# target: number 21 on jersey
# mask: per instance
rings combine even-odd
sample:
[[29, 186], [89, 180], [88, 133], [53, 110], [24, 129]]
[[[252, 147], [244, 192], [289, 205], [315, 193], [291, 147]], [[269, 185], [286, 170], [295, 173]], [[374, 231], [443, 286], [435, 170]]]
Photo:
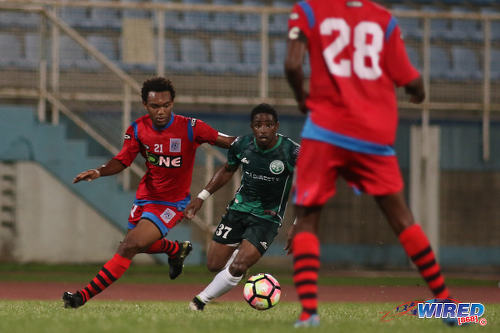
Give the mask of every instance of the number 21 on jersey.
[[[341, 77], [352, 77], [352, 71], [361, 79], [374, 80], [378, 79], [381, 75], [382, 71], [379, 65], [380, 53], [382, 51], [383, 43], [384, 33], [380, 25], [374, 22], [364, 21], [357, 24], [354, 28], [353, 40], [351, 40], [351, 28], [345, 20], [341, 18], [327, 18], [320, 24], [320, 31], [321, 35], [326, 36], [332, 35], [334, 32], [338, 32], [338, 37], [323, 50], [323, 56], [331, 74]], [[354, 48], [353, 59], [335, 59], [351, 42]], [[370, 43], [368, 43], [368, 35], [372, 36]], [[371, 60], [369, 62], [365, 61], [367, 57]]]

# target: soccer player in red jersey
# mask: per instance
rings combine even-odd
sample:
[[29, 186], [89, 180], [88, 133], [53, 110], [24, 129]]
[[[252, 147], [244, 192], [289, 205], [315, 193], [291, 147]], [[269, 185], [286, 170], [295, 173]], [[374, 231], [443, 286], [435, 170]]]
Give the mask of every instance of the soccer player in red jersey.
[[[368, 0], [309, 0], [296, 3], [290, 16], [285, 72], [301, 112], [308, 114], [302, 133], [301, 148], [297, 163], [293, 198], [296, 206], [297, 222], [289, 234], [288, 246], [294, 257], [294, 280], [297, 292], [302, 305], [302, 312], [295, 326], [319, 326], [319, 318], [317, 314], [317, 279], [319, 267], [319, 241], [317, 235], [320, 213], [324, 204], [335, 192], [335, 180], [339, 174], [357, 190], [373, 195], [408, 255], [414, 262], [436, 298], [447, 298], [449, 294], [435, 257], [427, 238], [420, 226], [416, 224], [403, 196], [403, 182], [393, 147], [398, 119], [395, 86], [404, 86], [412, 103], [421, 103], [425, 97], [422, 78], [409, 61], [397, 22], [388, 10]], [[305, 53], [309, 53], [311, 72], [309, 92], [305, 91], [302, 66]]]
[[184, 209], [190, 201], [190, 189], [196, 149], [203, 143], [207, 143], [228, 149], [235, 138], [219, 133], [201, 120], [185, 117], [173, 113], [175, 91], [171, 81], [161, 77], [155, 77], [144, 82], [141, 93], [142, 101], [147, 114], [134, 121], [126, 132], [122, 150], [104, 165], [98, 168], [85, 171], [74, 177], [73, 184], [83, 180], [91, 181], [103, 176], [109, 176], [121, 172], [133, 162], [139, 152], [145, 159], [147, 171], [141, 180], [136, 193], [136, 198], [130, 213], [128, 226], [129, 230], [113, 258], [105, 264], [92, 281], [84, 288], [74, 293], [66, 292], [62, 295], [65, 307], [77, 308], [102, 291], [122, 276], [129, 266], [133, 257], [138, 253], [165, 253], [169, 256], [170, 278], [175, 279], [182, 271], [184, 259], [193, 248], [190, 242], [173, 242], [165, 238], [169, 230], [182, 220]]

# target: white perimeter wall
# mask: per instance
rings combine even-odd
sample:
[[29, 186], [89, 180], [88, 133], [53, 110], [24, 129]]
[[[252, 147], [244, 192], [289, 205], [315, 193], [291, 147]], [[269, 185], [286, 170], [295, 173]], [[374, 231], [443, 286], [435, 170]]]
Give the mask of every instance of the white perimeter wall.
[[[15, 164], [16, 170], [16, 223], [17, 233], [13, 251], [14, 257], [18, 262], [75, 263], [104, 263], [113, 256], [124, 235], [107, 220], [96, 212], [91, 207], [63, 185], [58, 180], [36, 163], [28, 162], [19, 162]], [[149, 255], [141, 254], [134, 258], [135, 263], [152, 263], [153, 259]]]

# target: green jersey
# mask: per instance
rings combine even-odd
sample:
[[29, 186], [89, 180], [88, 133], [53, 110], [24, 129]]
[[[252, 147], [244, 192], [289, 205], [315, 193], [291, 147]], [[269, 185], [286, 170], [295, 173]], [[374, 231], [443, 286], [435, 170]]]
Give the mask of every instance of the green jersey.
[[257, 144], [253, 135], [247, 135], [238, 138], [234, 141], [228, 151], [228, 164], [232, 166], [241, 165], [242, 169], [242, 178], [241, 185], [228, 207], [229, 209], [251, 214], [257, 217], [277, 223], [281, 223], [285, 210], [292, 182], [294, 168], [300, 146], [287, 137], [278, 134], [278, 140], [274, 147], [263, 151]]

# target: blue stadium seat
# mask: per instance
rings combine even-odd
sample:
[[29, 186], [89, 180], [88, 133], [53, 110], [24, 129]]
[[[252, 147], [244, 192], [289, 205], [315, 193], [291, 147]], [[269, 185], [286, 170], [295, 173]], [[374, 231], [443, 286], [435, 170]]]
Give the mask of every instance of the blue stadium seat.
[[0, 35], [0, 67], [11, 67], [18, 66], [20, 61], [22, 57], [22, 45], [20, 40], [18, 36], [14, 34], [2, 32]]
[[500, 81], [500, 61], [497, 60], [500, 59], [500, 49], [492, 49], [491, 52], [491, 65], [490, 63], [491, 69], [491, 79], [495, 81]]
[[242, 42], [243, 56], [243, 62], [237, 69], [238, 73], [242, 74], [251, 75], [256, 74], [260, 71], [261, 67], [261, 44], [260, 40], [245, 40]]
[[[87, 23], [87, 27], [92, 28], [106, 28], [119, 29], [121, 26], [121, 20], [120, 11], [116, 9], [112, 8], [106, 8], [92, 7], [90, 10], [90, 17]], [[107, 0], [92, 0], [94, 2], [105, 1]]]
[[[500, 20], [492, 20], [491, 23], [491, 36], [492, 40], [496, 41], [500, 41]], [[492, 14], [496, 14], [500, 13], [498, 10], [491, 7], [484, 7], [486, 8], [481, 8], [480, 12], [483, 14], [488, 14], [488, 13]]]
[[[434, 39], [446, 38], [448, 36], [449, 32], [449, 20], [447, 19], [431, 19], [431, 38]], [[442, 12], [442, 10], [436, 7], [425, 5], [427, 6], [422, 6], [421, 10], [423, 11], [430, 12]]]
[[176, 44], [172, 39], [166, 37], [165, 42], [164, 48], [165, 60], [165, 67], [168, 71], [172, 70], [173, 71], [178, 71], [180, 67], [181, 69], [182, 64], [180, 63], [179, 56], [178, 46]]
[[[139, 18], [146, 19], [151, 18], [151, 12], [147, 10], [131, 9], [124, 9], [122, 13], [122, 16], [128, 18]], [[136, 3], [147, 2], [149, 1], [143, 0], [120, 0], [121, 2], [128, 3]]]
[[60, 7], [60, 18], [68, 24], [73, 27], [86, 27], [89, 19], [88, 9], [84, 7]]
[[232, 72], [236, 72], [236, 69], [241, 62], [239, 49], [238, 48], [234, 41], [226, 39], [215, 38], [210, 41], [211, 49], [212, 61], [208, 71], [217, 73]]
[[[192, 11], [188, 11], [186, 12], [182, 12], [179, 23], [174, 26], [175, 29], [192, 31], [193, 30], [197, 30], [204, 29], [211, 25], [210, 16], [208, 12]], [[206, 4], [205, 0], [183, 0], [182, 2], [185, 4]]]
[[[288, 28], [288, 21], [289, 13], [285, 13], [283, 14], [277, 14], [271, 15], [271, 19], [269, 25], [269, 29], [270, 33], [277, 34], [283, 34], [287, 32]], [[283, 8], [287, 8], [291, 10], [292, 6], [290, 2], [287, 2], [278, 0], [278, 1], [273, 2], [273, 7]]]
[[[165, 11], [164, 16], [164, 20], [165, 28], [168, 29], [177, 29], [179, 26], [179, 30], [182, 24], [179, 11]], [[158, 3], [171, 3], [174, 1], [172, 0], [153, 0], [153, 2]]]
[[201, 39], [193, 38], [189, 38], [181, 38], [180, 43], [180, 62], [175, 66], [174, 70], [182, 72], [192, 72], [202, 70], [206, 68], [210, 65], [209, 60], [209, 56], [207, 48], [203, 41]]
[[270, 76], [284, 76], [284, 62], [286, 54], [286, 41], [282, 40], [277, 40], [272, 43], [272, 48], [273, 52], [269, 66], [269, 72]]
[[[213, 21], [205, 28], [211, 31], [218, 31], [220, 32], [233, 30], [239, 23], [240, 19], [240, 15], [238, 13], [222, 12], [215, 12], [214, 15]], [[236, 5], [235, 1], [229, 0], [214, 0], [213, 3], [215, 5], [225, 6]]]
[[15, 11], [9, 11], [5, 10], [0, 12], [0, 26], [9, 28], [16, 27], [27, 29], [38, 27], [40, 22], [40, 15], [34, 13], [30, 13]]
[[[104, 54], [108, 59], [114, 62], [118, 62], [119, 60], [117, 47], [113, 39], [109, 37], [105, 36], [97, 35], [91, 35], [87, 37], [88, 42], [98, 49], [97, 50]], [[97, 67], [102, 67], [101, 63], [97, 61], [94, 57], [90, 56], [91, 58], [91, 62]]]
[[29, 68], [35, 68], [39, 65], [40, 51], [40, 33], [26, 33], [24, 36], [24, 48], [25, 52], [24, 55], [24, 59], [25, 65]]
[[449, 73], [451, 70], [451, 64], [449, 56], [447, 51], [443, 48], [436, 46], [431, 46], [430, 55], [430, 79], [445, 79], [449, 77]]
[[[420, 19], [416, 18], [400, 17], [396, 17], [399, 26], [405, 37], [420, 39], [422, 36], [422, 29], [420, 25]], [[394, 5], [391, 9], [400, 10], [411, 10], [415, 8], [404, 5]]]
[[[480, 41], [484, 39], [482, 26], [480, 22], [475, 20], [463, 20], [455, 19], [451, 21], [451, 26], [449, 30], [446, 35], [447, 39], [460, 41], [466, 39], [464, 40], [469, 40]], [[465, 13], [470, 12], [464, 7], [452, 7], [451, 12], [456, 13]]]
[[413, 66], [420, 70], [422, 69], [422, 66], [420, 54], [419, 50], [417, 50], [417, 48], [410, 46], [406, 45], [406, 50], [409, 58]]
[[[261, 30], [261, 16], [257, 13], [245, 13], [247, 14], [242, 14], [240, 23], [235, 27], [236, 31], [244, 33], [253, 33], [257, 32]], [[256, 7], [263, 6], [262, 2], [255, 0], [243, 0], [242, 5], [252, 7]]]
[[477, 80], [482, 78], [482, 72], [479, 65], [478, 54], [475, 50], [468, 48], [460, 46], [453, 46], [451, 50], [452, 60], [452, 68], [449, 74], [449, 78], [457, 80]]
[[65, 69], [74, 68], [82, 70], [89, 70], [98, 69], [96, 63], [92, 61], [88, 58], [84, 49], [68, 36], [64, 35], [60, 37], [60, 48], [59, 52], [60, 60], [60, 65], [61, 69]]

